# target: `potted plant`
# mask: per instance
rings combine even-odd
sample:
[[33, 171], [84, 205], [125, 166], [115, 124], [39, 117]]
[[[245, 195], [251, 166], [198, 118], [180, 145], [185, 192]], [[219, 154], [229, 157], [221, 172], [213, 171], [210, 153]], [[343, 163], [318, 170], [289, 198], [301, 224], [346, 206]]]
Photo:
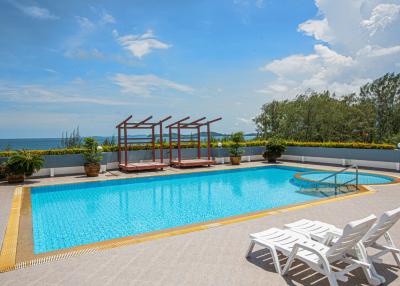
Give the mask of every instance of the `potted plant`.
[[244, 152], [240, 144], [242, 142], [244, 142], [244, 137], [243, 132], [235, 132], [237, 133], [233, 133], [230, 137], [230, 140], [233, 142], [231, 146], [229, 151], [230, 155], [230, 160], [232, 165], [239, 165], [241, 161], [241, 156]]
[[20, 183], [24, 181], [25, 177], [29, 177], [35, 172], [39, 171], [43, 167], [44, 163], [44, 159], [40, 155], [34, 154], [28, 151], [21, 151], [16, 154], [12, 156], [6, 161], [5, 166], [5, 172], [9, 183]]
[[2, 180], [6, 178], [6, 166], [5, 162], [1, 164], [0, 165], [0, 180]]
[[282, 153], [284, 153], [286, 149], [286, 142], [278, 138], [271, 138], [271, 139], [267, 141], [266, 147], [266, 151], [263, 153], [263, 157], [269, 161], [267, 162], [276, 163], [277, 158], [281, 157]]
[[85, 138], [84, 140], [84, 144], [83, 146], [85, 150], [84, 154], [85, 162], [84, 166], [85, 172], [88, 177], [96, 177], [99, 175], [100, 169], [100, 165], [99, 163], [102, 159], [102, 150], [101, 146], [99, 146], [97, 141], [93, 138]]

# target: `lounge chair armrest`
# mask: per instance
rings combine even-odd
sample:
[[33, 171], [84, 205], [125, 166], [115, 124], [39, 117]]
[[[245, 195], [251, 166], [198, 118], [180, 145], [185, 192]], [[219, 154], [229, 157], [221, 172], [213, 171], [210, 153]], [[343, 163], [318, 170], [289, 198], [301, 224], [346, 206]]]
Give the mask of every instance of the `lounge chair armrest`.
[[383, 249], [396, 253], [400, 253], [400, 249], [394, 247], [388, 246], [382, 246]]
[[329, 263], [327, 259], [322, 253], [315, 249], [301, 242], [297, 242], [294, 246], [288, 257], [286, 264], [282, 273], [282, 275], [286, 275], [286, 274], [289, 270], [289, 268], [291, 264], [296, 257], [299, 250], [303, 249], [311, 252], [318, 256], [319, 259], [321, 264], [324, 265], [324, 268], [328, 269], [330, 264]]
[[327, 245], [331, 244], [334, 239], [337, 238], [341, 237], [343, 235], [343, 231], [336, 229], [338, 230], [331, 230], [327, 232], [323, 241], [324, 244]]
[[290, 255], [294, 254], [293, 255], [297, 254], [298, 251], [302, 249], [305, 250], [309, 251], [317, 255], [321, 260], [322, 261], [327, 262], [326, 258], [322, 253], [315, 249], [309, 246], [308, 245], [301, 242], [299, 242], [295, 244], [290, 254]]

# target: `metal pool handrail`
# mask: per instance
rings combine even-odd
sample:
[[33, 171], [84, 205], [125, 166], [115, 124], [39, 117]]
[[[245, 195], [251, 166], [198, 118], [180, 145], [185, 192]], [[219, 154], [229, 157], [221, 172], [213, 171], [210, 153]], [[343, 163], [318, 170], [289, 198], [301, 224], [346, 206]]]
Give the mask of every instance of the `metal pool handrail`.
[[[337, 193], [337, 189], [341, 187], [342, 186], [346, 185], [351, 182], [355, 180], [356, 182], [356, 189], [358, 189], [358, 179], [359, 173], [358, 166], [354, 164], [355, 165], [352, 165], [343, 169], [333, 173], [326, 177], [320, 180], [316, 181], [316, 188], [318, 191], [318, 183], [321, 183], [326, 180], [332, 177], [334, 177], [335, 192], [335, 196]], [[352, 179], [339, 185], [337, 183], [337, 175], [338, 175], [352, 168], [353, 168], [356, 170], [356, 175], [355, 179]]]

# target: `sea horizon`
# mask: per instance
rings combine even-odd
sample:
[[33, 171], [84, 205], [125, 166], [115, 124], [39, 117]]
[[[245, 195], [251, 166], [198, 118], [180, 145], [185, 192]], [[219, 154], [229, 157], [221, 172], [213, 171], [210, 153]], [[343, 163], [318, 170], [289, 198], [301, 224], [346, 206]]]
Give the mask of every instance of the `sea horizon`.
[[[62, 138], [10, 138], [8, 139], [0, 139], [0, 151], [9, 150], [41, 150], [60, 149], [64, 148], [62, 145]], [[115, 142], [117, 142], [117, 136], [83, 136], [80, 138], [94, 137], [101, 145], [107, 139], [114, 137]], [[212, 138], [221, 140], [229, 136], [229, 134], [215, 133], [214, 132]], [[251, 133], [249, 134], [245, 134], [244, 136], [246, 140], [255, 139], [255, 134]], [[201, 141], [205, 141], [207, 139], [206, 135], [202, 134], [201, 137]], [[128, 137], [143, 137], [149, 135], [133, 135]], [[164, 141], [169, 139], [168, 134], [163, 134]], [[191, 136], [190, 134], [186, 134], [182, 136], [187, 138]], [[155, 137], [158, 138], [158, 135]]]

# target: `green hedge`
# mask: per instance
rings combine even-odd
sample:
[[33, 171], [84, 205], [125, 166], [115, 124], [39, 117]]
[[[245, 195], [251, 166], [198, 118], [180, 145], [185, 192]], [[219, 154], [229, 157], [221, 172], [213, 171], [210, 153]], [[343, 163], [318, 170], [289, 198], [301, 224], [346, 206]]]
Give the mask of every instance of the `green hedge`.
[[[387, 144], [364, 143], [358, 142], [306, 142], [286, 141], [287, 146], [312, 147], [341, 148], [368, 149], [383, 149], [390, 150], [395, 149], [395, 145]], [[82, 148], [73, 148], [69, 149], [64, 149], [42, 150], [32, 150], [31, 152], [35, 154], [44, 155], [53, 155], [76, 154], [80, 154], [86, 151]], [[241, 147], [265, 146], [267, 141], [265, 140], [253, 140], [240, 143]], [[128, 150], [147, 150], [151, 149], [151, 145], [143, 145], [139, 146], [130, 146]], [[118, 146], [103, 146], [104, 152], [114, 152], [118, 150]], [[8, 157], [16, 153], [16, 151], [0, 151], [0, 157]], [[197, 148], [197, 143], [184, 143], [181, 148]], [[222, 142], [222, 147], [228, 148], [235, 143], [230, 141]], [[207, 144], [202, 141], [201, 146], [202, 148], [206, 148]], [[211, 147], [217, 147], [218, 142], [211, 143]], [[166, 150], [170, 147], [166, 144], [162, 145]], [[174, 143], [173, 145], [175, 149], [178, 145]], [[156, 148], [159, 148], [159, 144], [156, 144]]]

